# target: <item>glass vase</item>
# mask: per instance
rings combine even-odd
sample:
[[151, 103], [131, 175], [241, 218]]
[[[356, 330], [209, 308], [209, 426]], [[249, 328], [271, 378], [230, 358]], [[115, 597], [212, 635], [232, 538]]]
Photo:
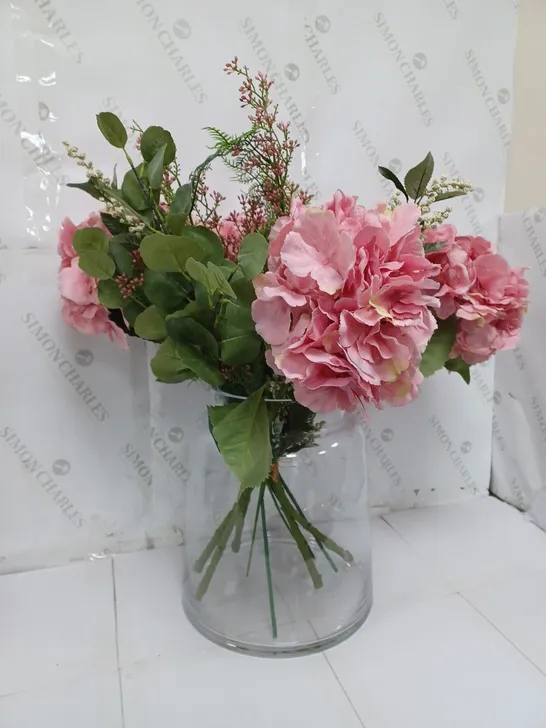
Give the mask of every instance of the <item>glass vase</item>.
[[[268, 479], [255, 487], [242, 492], [234, 475], [229, 471], [210, 433], [206, 408], [186, 440], [186, 455], [191, 471], [185, 506], [183, 600], [184, 611], [194, 627], [213, 642], [233, 650], [263, 656], [287, 656], [317, 652], [342, 642], [360, 627], [371, 610], [372, 598], [370, 533], [364, 438], [358, 415], [339, 412], [315, 416], [296, 402], [267, 400], [272, 427], [272, 440], [282, 438], [281, 457], [274, 458]], [[214, 392], [214, 405], [235, 404], [243, 398]], [[300, 437], [300, 421], [314, 422], [312, 437]]]

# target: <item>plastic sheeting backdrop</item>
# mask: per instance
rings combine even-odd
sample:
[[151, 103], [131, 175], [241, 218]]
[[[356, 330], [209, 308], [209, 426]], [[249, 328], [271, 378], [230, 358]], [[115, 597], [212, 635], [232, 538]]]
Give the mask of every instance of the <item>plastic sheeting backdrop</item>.
[[[370, 205], [389, 195], [392, 187], [375, 172], [380, 162], [397, 172], [407, 169], [432, 150], [440, 172], [473, 180], [476, 192], [455, 205], [454, 221], [465, 231], [495, 239], [503, 198], [510, 119], [517, 12], [512, 0], [421, 0], [419, 4], [394, 0], [343, 3], [297, 0], [183, 3], [172, 0], [98, 0], [88, 3], [65, 0], [17, 0], [0, 4], [0, 46], [9, 57], [0, 67], [1, 182], [0, 311], [5, 348], [0, 366], [2, 405], [0, 420], [0, 572], [18, 571], [109, 551], [178, 542], [184, 484], [190, 476], [184, 465], [185, 436], [202, 392], [196, 387], [157, 385], [148, 374], [149, 352], [142, 342], [132, 342], [130, 354], [119, 350], [105, 338], [87, 338], [65, 327], [60, 317], [56, 278], [56, 232], [64, 215], [78, 222], [93, 208], [93, 200], [62, 185], [82, 178], [81, 171], [63, 156], [63, 138], [81, 148], [107, 174], [118, 160], [95, 128], [95, 114], [102, 109], [116, 112], [125, 123], [160, 124], [173, 131], [183, 165], [188, 171], [202, 160], [208, 140], [201, 127], [213, 124], [232, 131], [245, 128], [235, 80], [223, 76], [222, 67], [233, 55], [275, 79], [274, 94], [301, 143], [295, 172], [319, 200], [329, 197], [338, 186]], [[374, 504], [401, 508], [455, 500], [487, 492], [490, 480], [494, 364], [475, 368], [470, 389], [457, 376], [440, 374], [425, 383], [420, 400], [406, 408], [372, 412], [365, 426], [369, 456], [369, 475]], [[210, 179], [217, 187], [228, 184], [228, 174], [217, 168]], [[233, 186], [226, 209], [236, 201]]]

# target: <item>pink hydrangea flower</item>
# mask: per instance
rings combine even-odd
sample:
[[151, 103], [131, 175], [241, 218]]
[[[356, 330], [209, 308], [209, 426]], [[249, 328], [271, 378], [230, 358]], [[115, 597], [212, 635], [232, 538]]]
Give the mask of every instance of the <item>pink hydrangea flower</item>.
[[439, 286], [433, 279], [440, 268], [426, 259], [420, 238], [419, 209], [414, 203], [400, 206], [390, 217], [356, 205], [356, 198], [345, 196], [340, 192], [322, 208], [296, 206], [289, 217], [278, 220], [271, 230], [268, 271], [254, 279], [256, 297], [252, 310], [257, 332], [272, 346], [267, 356], [270, 366], [293, 383], [296, 400], [314, 411], [353, 410], [359, 402], [403, 404], [415, 398], [422, 379], [419, 369], [420, 356], [437, 325], [428, 307], [437, 305], [435, 293]]
[[97, 288], [97, 280], [89, 276], [79, 268], [79, 257], [73, 247], [73, 238], [76, 231], [88, 227], [98, 227], [103, 229], [109, 237], [111, 235], [104, 226], [98, 213], [92, 213], [87, 220], [77, 226], [68, 218], [64, 219], [60, 230], [58, 244], [58, 252], [61, 258], [58, 281], [62, 304], [61, 310], [64, 321], [71, 326], [84, 334], [95, 335], [104, 333], [108, 335], [111, 341], [117, 341], [122, 348], [128, 348], [124, 332], [108, 318], [108, 310], [99, 303]]
[[429, 260], [440, 267], [436, 279], [440, 285], [438, 296], [441, 301], [437, 314], [442, 320], [454, 314], [458, 320], [456, 340], [450, 356], [454, 358], [459, 356], [470, 365], [486, 361], [498, 351], [515, 348], [519, 338], [523, 314], [527, 309], [528, 285], [523, 276], [523, 268], [512, 268], [501, 255], [494, 253], [490, 242], [481, 237], [458, 237], [453, 226], [441, 226], [437, 231], [427, 232], [426, 242], [447, 241], [440, 249], [426, 255]]

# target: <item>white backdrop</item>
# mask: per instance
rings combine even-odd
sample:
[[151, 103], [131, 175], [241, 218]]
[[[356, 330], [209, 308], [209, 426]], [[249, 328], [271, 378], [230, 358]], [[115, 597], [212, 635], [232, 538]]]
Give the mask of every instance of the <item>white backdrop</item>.
[[529, 310], [525, 319], [520, 344], [516, 350], [499, 357], [496, 376], [496, 390], [494, 394], [493, 459], [492, 491], [502, 499], [523, 510], [528, 510], [535, 521], [546, 531], [546, 386], [544, 374], [544, 357], [545, 345], [544, 324], [546, 317], [546, 208], [535, 208], [521, 213], [503, 216], [501, 225], [499, 249], [513, 264], [528, 266], [527, 277], [530, 283], [530, 299]]
[[[223, 77], [222, 65], [236, 53], [244, 63], [273, 77], [281, 114], [292, 121], [301, 144], [296, 173], [319, 199], [328, 198], [337, 186], [371, 206], [390, 193], [390, 186], [375, 171], [380, 162], [397, 171], [409, 168], [431, 149], [439, 172], [469, 178], [478, 186], [473, 195], [456, 205], [454, 219], [465, 232], [495, 237], [503, 199], [512, 94], [512, 74], [517, 16], [513, 0], [423, 0], [413, 3], [390, 0], [337, 3], [332, 0], [243, 0], [195, 3], [166, 0], [96, 0], [91, 4], [72, 0], [15, 0], [0, 5], [0, 52], [8, 57], [0, 65], [0, 201], [0, 311], [5, 348], [0, 367], [2, 406], [0, 417], [0, 574], [93, 554], [178, 541], [184, 484], [190, 475], [184, 467], [185, 436], [201, 396], [198, 390], [152, 383], [147, 370], [148, 353], [140, 341], [123, 353], [104, 339], [89, 339], [65, 328], [60, 318], [56, 282], [56, 232], [64, 215], [77, 222], [93, 208], [93, 199], [61, 185], [82, 176], [63, 156], [63, 138], [80, 147], [108, 174], [118, 158], [98, 134], [94, 117], [99, 110], [114, 110], [125, 122], [158, 123], [172, 130], [187, 172], [203, 159], [207, 138], [201, 127], [214, 124], [232, 132], [244, 128], [235, 79]], [[455, 375], [439, 374], [425, 384], [420, 401], [406, 408], [371, 413], [366, 425], [373, 504], [397, 508], [451, 501], [487, 492], [490, 478], [493, 383], [493, 364], [476, 368], [470, 389]], [[225, 185], [228, 176], [218, 169], [211, 179]]]

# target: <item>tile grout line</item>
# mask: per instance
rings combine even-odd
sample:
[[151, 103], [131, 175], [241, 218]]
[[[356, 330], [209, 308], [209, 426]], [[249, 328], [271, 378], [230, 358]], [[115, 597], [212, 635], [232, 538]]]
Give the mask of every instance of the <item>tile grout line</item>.
[[[348, 694], [345, 689], [333, 667], [327, 657], [324, 651], [320, 654], [323, 657], [335, 678], [342, 691], [346, 698], [362, 728], [366, 728], [361, 718]], [[310, 627], [312, 631], [318, 639], [318, 635], [311, 621], [307, 620]]]
[[123, 690], [119, 652], [118, 620], [117, 593], [116, 587], [115, 570], [114, 557], [111, 555], [111, 567], [113, 591], [114, 613], [115, 635], [117, 668], [119, 692], [120, 699], [121, 719], [122, 721], [121, 728], [125, 728], [124, 705]]
[[366, 728], [361, 718], [346, 690], [325, 653], [322, 653], [322, 657], [323, 657], [335, 678], [342, 691], [351, 707], [356, 717], [362, 728]]
[[461, 597], [469, 606], [489, 624], [494, 628], [496, 632], [502, 636], [506, 642], [507, 642], [528, 662], [544, 677], [546, 678], [546, 673], [526, 654], [506, 635], [502, 632], [500, 628], [496, 625], [484, 614], [467, 598], [463, 592], [457, 592], [457, 595]]

